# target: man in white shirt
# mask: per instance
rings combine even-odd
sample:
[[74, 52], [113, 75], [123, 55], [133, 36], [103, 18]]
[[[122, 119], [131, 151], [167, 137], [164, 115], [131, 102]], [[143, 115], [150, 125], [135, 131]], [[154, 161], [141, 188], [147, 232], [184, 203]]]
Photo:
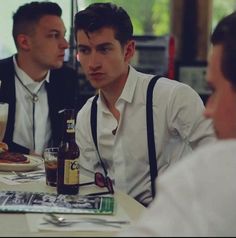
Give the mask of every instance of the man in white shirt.
[[[75, 30], [80, 62], [84, 72], [91, 85], [99, 91], [99, 96], [97, 102], [97, 119], [95, 123], [97, 127], [97, 141], [99, 154], [110, 176], [114, 181], [115, 187], [134, 197], [139, 202], [146, 206], [152, 201], [154, 194], [151, 184], [155, 182], [150, 176], [149, 154], [148, 150], [146, 112], [146, 97], [148, 85], [153, 75], [145, 74], [136, 71], [129, 63], [135, 52], [135, 43], [133, 39], [133, 29], [131, 21], [124, 9], [109, 3], [100, 3], [91, 5], [84, 10], [77, 13], [75, 17]], [[205, 119], [202, 115], [204, 106], [198, 94], [187, 85], [162, 77], [155, 84], [153, 95], [153, 112], [155, 145], [156, 155], [154, 159], [157, 165], [150, 167], [160, 174], [192, 150], [215, 139], [211, 121]], [[79, 112], [77, 118], [76, 139], [80, 149], [80, 165], [88, 171], [94, 172], [98, 171], [103, 172], [104, 168], [101, 165], [92, 136], [90, 123], [91, 105], [94, 98], [90, 98]]]
[[13, 16], [13, 36], [18, 53], [13, 56], [0, 61], [0, 79], [1, 83], [0, 92], [0, 101], [9, 103], [9, 111], [6, 131], [4, 140], [8, 145], [10, 151], [25, 153], [31, 153], [42, 154], [46, 146], [58, 146], [60, 139], [62, 127], [58, 112], [65, 108], [76, 108], [78, 83], [77, 75], [74, 69], [63, 66], [65, 51], [69, 45], [65, 38], [66, 29], [61, 18], [62, 11], [58, 4], [50, 2], [32, 2], [19, 7]]
[[142, 216], [138, 223], [132, 226], [125, 231], [119, 234], [119, 236], [149, 236], [171, 236], [197, 236], [209, 237], [213, 236], [226, 237], [236, 235], [236, 208], [235, 204], [236, 196], [236, 128], [236, 69], [235, 65], [236, 59], [236, 11], [231, 14], [223, 18], [216, 27], [212, 35], [211, 40], [213, 46], [209, 55], [209, 61], [207, 73], [207, 81], [212, 90], [212, 94], [208, 100], [205, 112], [205, 116], [213, 119], [214, 126], [217, 136], [222, 140], [212, 145], [203, 147], [185, 158], [173, 168], [168, 171], [160, 177], [157, 183], [158, 193], [154, 201]]

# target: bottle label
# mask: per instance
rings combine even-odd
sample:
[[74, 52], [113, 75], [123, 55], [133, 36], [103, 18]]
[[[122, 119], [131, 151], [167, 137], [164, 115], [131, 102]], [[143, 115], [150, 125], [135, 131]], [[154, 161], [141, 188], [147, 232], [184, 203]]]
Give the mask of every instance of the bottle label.
[[65, 160], [64, 175], [64, 184], [67, 185], [72, 185], [79, 184], [79, 158], [72, 160]]
[[75, 131], [75, 120], [74, 119], [70, 119], [68, 120], [67, 121], [67, 128], [66, 132], [69, 133], [74, 133]]

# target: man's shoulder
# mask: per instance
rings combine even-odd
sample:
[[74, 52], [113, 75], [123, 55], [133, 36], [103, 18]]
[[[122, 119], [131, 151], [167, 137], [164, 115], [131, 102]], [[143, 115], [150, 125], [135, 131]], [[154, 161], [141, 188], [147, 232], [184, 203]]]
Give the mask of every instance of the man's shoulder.
[[230, 140], [220, 140], [214, 143], [210, 143], [206, 145], [200, 147], [185, 157], [174, 166], [160, 176], [159, 181], [170, 183], [173, 185], [173, 181], [181, 180], [182, 181], [194, 181], [195, 186], [201, 186], [202, 182], [197, 184], [196, 185], [195, 180], [201, 181], [203, 180], [216, 179], [216, 177], [223, 173], [230, 173], [235, 174], [236, 160], [235, 156], [236, 152], [236, 139]]
[[88, 98], [84, 105], [83, 106], [80, 111], [80, 114], [83, 115], [89, 113], [90, 113], [91, 107], [92, 107], [92, 103], [95, 96], [91, 96], [93, 97]]
[[9, 77], [13, 77], [14, 73], [14, 68], [13, 57], [8, 57], [10, 58], [1, 59], [0, 62], [0, 77], [1, 81], [7, 81], [11, 82], [7, 79], [9, 79]]
[[79, 128], [83, 128], [84, 127], [85, 129], [85, 125], [90, 125], [90, 121], [91, 109], [92, 103], [94, 96], [92, 96], [92, 97], [88, 99], [78, 112], [77, 115], [77, 121], [79, 122], [78, 125]]
[[[196, 150], [196, 155], [192, 154], [195, 156], [197, 155], [201, 155], [206, 154], [208, 153], [211, 154], [211, 157], [219, 157], [215, 155], [225, 154], [223, 155], [229, 154], [236, 153], [236, 139], [226, 139], [222, 140], [217, 140], [216, 142], [204, 145], [205, 146], [198, 147], [200, 148]], [[236, 162], [236, 159], [235, 160]]]
[[[199, 95], [193, 88], [188, 85], [181, 82], [164, 77], [160, 77], [157, 82], [155, 87], [154, 90], [160, 97], [171, 97], [174, 101], [178, 102], [176, 101], [176, 97], [179, 98], [180, 102], [184, 100], [185, 98], [189, 98], [195, 101], [201, 98], [200, 97]], [[192, 100], [188, 101], [189, 102]]]
[[154, 77], [158, 79], [157, 82], [158, 87], [161, 88], [165, 88], [169, 90], [173, 90], [175, 88], [183, 86], [185, 87], [186, 85], [187, 87], [189, 86], [178, 81], [170, 79], [164, 75], [154, 75], [141, 72], [137, 71], [132, 75], [134, 75], [142, 85], [143, 87], [143, 84], [146, 84], [146, 87]]
[[200, 167], [209, 168], [209, 165], [213, 164], [218, 166], [220, 167], [225, 165], [223, 164], [235, 164], [236, 166], [236, 160], [235, 156], [236, 152], [236, 139], [229, 139], [225, 140], [218, 140], [215, 142], [209, 143], [200, 147], [191, 153], [182, 160], [179, 164], [180, 167], [185, 165], [183, 164], [189, 164], [189, 167], [195, 166], [196, 168], [196, 164]]
[[1, 59], [0, 62], [0, 67], [4, 68], [5, 67], [9, 66], [13, 66], [13, 57], [9, 57], [7, 58]]

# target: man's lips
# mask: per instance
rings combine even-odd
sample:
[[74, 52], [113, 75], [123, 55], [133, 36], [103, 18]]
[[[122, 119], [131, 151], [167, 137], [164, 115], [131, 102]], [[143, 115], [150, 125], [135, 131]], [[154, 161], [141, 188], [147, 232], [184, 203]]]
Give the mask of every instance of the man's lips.
[[63, 58], [64, 59], [65, 54], [62, 54], [57, 56], [60, 58]]
[[103, 75], [103, 73], [99, 72], [92, 72], [94, 73], [89, 73], [90, 77], [91, 76]]
[[103, 77], [105, 75], [102, 73], [91, 73], [89, 74], [90, 78], [94, 79]]

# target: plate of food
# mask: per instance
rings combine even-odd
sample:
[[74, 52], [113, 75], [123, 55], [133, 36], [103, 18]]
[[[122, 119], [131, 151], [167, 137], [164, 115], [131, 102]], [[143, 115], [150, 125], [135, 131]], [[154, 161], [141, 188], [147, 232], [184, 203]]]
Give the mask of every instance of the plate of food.
[[6, 151], [4, 151], [0, 153], [0, 171], [30, 171], [34, 169], [43, 163], [43, 159], [42, 158], [38, 156], [28, 155], [12, 152]]

